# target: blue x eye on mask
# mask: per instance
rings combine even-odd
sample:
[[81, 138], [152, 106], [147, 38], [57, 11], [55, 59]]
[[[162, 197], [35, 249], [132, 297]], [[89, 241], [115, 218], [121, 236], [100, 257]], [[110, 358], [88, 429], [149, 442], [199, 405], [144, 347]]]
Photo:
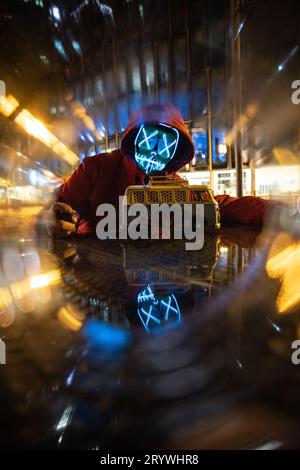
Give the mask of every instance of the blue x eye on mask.
[[178, 130], [172, 127], [162, 124], [155, 125], [149, 124], [150, 125], [145, 124], [140, 127], [134, 142], [135, 158], [137, 164], [145, 173], [150, 174], [157, 172], [162, 171], [174, 156], [178, 146], [179, 136]]

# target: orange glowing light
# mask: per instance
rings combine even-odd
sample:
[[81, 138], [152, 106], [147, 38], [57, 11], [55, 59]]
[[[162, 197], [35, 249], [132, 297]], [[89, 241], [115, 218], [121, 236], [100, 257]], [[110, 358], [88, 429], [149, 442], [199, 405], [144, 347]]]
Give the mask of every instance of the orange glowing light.
[[61, 322], [71, 330], [73, 331], [77, 331], [81, 328], [83, 320], [83, 314], [79, 311], [73, 306], [73, 305], [69, 304], [59, 309], [58, 313], [58, 317]]
[[9, 117], [18, 107], [19, 106], [19, 102], [11, 95], [7, 96], [1, 96], [0, 99], [0, 113], [4, 115], [5, 117]]
[[47, 129], [45, 125], [40, 121], [33, 116], [28, 110], [24, 109], [15, 117], [15, 122], [29, 134], [33, 136], [55, 152], [56, 153], [65, 160], [68, 164], [73, 165], [77, 163], [78, 159], [77, 155], [73, 152]]
[[19, 300], [26, 296], [30, 290], [44, 288], [51, 285], [55, 284], [59, 282], [61, 278], [60, 271], [58, 270], [54, 270], [46, 273], [35, 275], [18, 282], [11, 284], [11, 291], [15, 299]]
[[0, 289], [0, 312], [9, 306], [12, 302], [12, 298], [8, 288], [3, 287], [1, 288]]
[[29, 287], [32, 289], [40, 288], [48, 286], [55, 283], [59, 282], [60, 278], [61, 278], [60, 271], [58, 270], [54, 270], [47, 273], [37, 275], [33, 276], [29, 279]]
[[[25, 109], [18, 113], [14, 120], [26, 133], [33, 136], [55, 152], [69, 164], [74, 166], [78, 161], [78, 156], [49, 131], [43, 123], [37, 119], [27, 110]], [[14, 96], [11, 95], [7, 96], [0, 96], [0, 113], [6, 117], [11, 116], [16, 111], [20, 104]]]
[[297, 242], [291, 238], [288, 234], [282, 233], [277, 236], [271, 248], [266, 265], [266, 270], [270, 278], [280, 278], [281, 284], [276, 303], [279, 313], [285, 313], [295, 307], [300, 303], [300, 291], [299, 287], [300, 271], [300, 242]]

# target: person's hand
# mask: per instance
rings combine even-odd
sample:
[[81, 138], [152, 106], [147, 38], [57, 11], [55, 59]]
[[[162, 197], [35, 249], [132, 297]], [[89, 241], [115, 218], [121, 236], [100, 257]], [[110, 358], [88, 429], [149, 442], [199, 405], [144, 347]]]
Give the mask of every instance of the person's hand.
[[64, 203], [56, 202], [51, 206], [48, 215], [46, 225], [48, 234], [51, 236], [61, 238], [67, 237], [76, 231], [76, 224], [78, 220], [78, 214], [74, 211], [70, 205]]

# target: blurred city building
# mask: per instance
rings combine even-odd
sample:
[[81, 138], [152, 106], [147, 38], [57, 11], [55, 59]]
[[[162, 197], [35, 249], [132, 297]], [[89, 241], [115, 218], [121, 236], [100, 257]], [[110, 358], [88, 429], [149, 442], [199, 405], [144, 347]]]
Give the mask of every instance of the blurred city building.
[[[227, 0], [210, 1], [204, 0], [154, 0], [133, 1], [119, 0], [104, 3], [90, 0], [81, 2], [70, 1], [67, 8], [64, 2], [56, 2], [60, 6], [57, 11], [62, 25], [61, 54], [68, 57], [69, 71], [69, 82], [74, 94], [72, 99], [82, 105], [95, 124], [98, 135], [83, 126], [80, 132], [80, 158], [116, 148], [131, 112], [141, 106], [154, 101], [174, 103], [181, 111], [193, 136], [196, 147], [196, 155], [193, 165], [200, 168], [207, 168], [208, 146], [208, 116], [211, 112], [213, 133], [212, 144], [213, 160], [216, 165], [226, 166], [226, 130], [232, 126], [226, 108], [226, 85], [228, 78], [226, 55], [228, 51], [228, 33], [225, 28], [229, 16]], [[208, 109], [207, 93], [211, 93], [211, 109]]]
[[[279, 193], [294, 193], [299, 190], [300, 166], [299, 106], [292, 103], [292, 83], [300, 77], [298, 56], [300, 43], [297, 20], [300, 4], [292, 0], [283, 3], [278, 0], [130, 0], [16, 0], [2, 0], [0, 11], [0, 44], [8, 44], [0, 53], [1, 80], [7, 83], [7, 94], [17, 99], [18, 105], [8, 116], [0, 112], [1, 178], [12, 180], [14, 184], [21, 179], [39, 180], [40, 176], [20, 171], [25, 156], [33, 166], [40, 165], [57, 176], [66, 176], [85, 157], [117, 148], [130, 114], [139, 107], [155, 101], [174, 103], [181, 111], [195, 142], [196, 156], [184, 170], [194, 182], [210, 183], [216, 192], [237, 193], [267, 195]], [[34, 119], [46, 124], [48, 133], [32, 131]], [[31, 124], [16, 119], [22, 110], [30, 111]], [[283, 24], [289, 25], [283, 33]]]
[[[103, 3], [98, 0], [75, 1], [56, 3], [56, 16], [60, 26], [60, 42], [57, 48], [68, 67], [67, 79], [70, 89], [60, 101], [66, 100], [74, 115], [81, 118], [78, 142], [80, 159], [118, 147], [122, 132], [132, 111], [138, 107], [153, 101], [172, 102], [180, 109], [195, 142], [196, 154], [194, 160], [185, 170], [233, 169], [237, 160], [245, 193], [270, 194], [277, 177], [273, 171], [274, 178], [269, 185], [255, 184], [255, 168], [267, 165], [297, 165], [299, 161], [299, 132], [298, 128], [299, 108], [291, 103], [291, 84], [298, 76], [298, 55], [297, 11], [300, 7], [290, 0], [284, 3], [271, 1], [261, 2], [253, 0], [155, 0], [116, 0]], [[236, 184], [230, 176], [226, 185], [224, 181], [212, 184], [228, 192], [235, 192]], [[282, 14], [291, 28], [282, 36]], [[246, 185], [246, 177], [243, 168], [250, 168], [250, 184]], [[298, 182], [299, 169], [292, 187]]]
[[[60, 112], [54, 117], [51, 111], [51, 101], [57, 102], [57, 97], [64, 84], [65, 65], [56, 50], [52, 39], [56, 29], [55, 20], [50, 4], [47, 0], [12, 0], [1, 2], [0, 9], [0, 78], [4, 86], [4, 94], [0, 98], [0, 196], [1, 204], [13, 201], [34, 202], [47, 200], [53, 189], [60, 181], [60, 177], [66, 174], [72, 162], [74, 164], [79, 160], [69, 147], [74, 145], [76, 151], [76, 133], [73, 131], [73, 140], [67, 135], [69, 124], [61, 120]], [[63, 106], [58, 111], [63, 112]]]
[[[65, 64], [61, 59], [54, 46], [52, 38], [55, 31], [55, 23], [53, 15], [49, 14], [49, 2], [44, 0], [28, 1], [13, 0], [8, 2], [1, 2], [0, 15], [0, 30], [1, 44], [6, 45], [1, 50], [0, 56], [1, 72], [1, 80], [6, 84], [6, 96], [13, 99], [16, 104], [11, 113], [3, 113], [3, 102], [0, 108], [0, 141], [4, 158], [9, 160], [9, 155], [5, 153], [5, 148], [9, 147], [39, 162], [58, 174], [66, 172], [67, 166], [63, 164], [63, 159], [48, 146], [40, 146], [33, 132], [29, 132], [30, 128], [20, 129], [20, 116], [23, 110], [30, 110], [30, 120], [37, 119], [33, 124], [46, 121], [49, 132], [54, 130], [58, 138], [60, 138], [56, 123], [51, 114], [51, 99], [57, 101], [57, 96], [64, 84], [64, 74]], [[67, 144], [75, 143], [64, 139]], [[58, 111], [64, 111], [63, 106]], [[68, 129], [64, 129], [65, 134]]]

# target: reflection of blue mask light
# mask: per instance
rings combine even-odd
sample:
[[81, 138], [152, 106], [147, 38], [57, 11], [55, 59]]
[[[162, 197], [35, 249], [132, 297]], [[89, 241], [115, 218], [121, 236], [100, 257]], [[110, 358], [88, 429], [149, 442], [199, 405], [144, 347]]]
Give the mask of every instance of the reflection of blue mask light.
[[127, 332], [120, 328], [115, 327], [109, 324], [96, 320], [88, 320], [83, 330], [85, 336], [88, 340], [92, 347], [100, 351], [113, 353], [121, 351], [127, 346], [130, 340], [130, 336]]
[[174, 156], [178, 146], [179, 136], [179, 132], [174, 128], [164, 124], [152, 125], [146, 125], [141, 126], [138, 132], [134, 143], [135, 149], [135, 158], [139, 167], [148, 174], [163, 170], [167, 164]]
[[137, 298], [138, 306], [138, 315], [144, 327], [147, 332], [152, 331], [159, 330], [164, 327], [180, 323], [181, 319], [181, 313], [175, 296], [172, 294], [165, 297], [159, 297], [155, 295], [150, 285], [148, 285], [139, 293]]

